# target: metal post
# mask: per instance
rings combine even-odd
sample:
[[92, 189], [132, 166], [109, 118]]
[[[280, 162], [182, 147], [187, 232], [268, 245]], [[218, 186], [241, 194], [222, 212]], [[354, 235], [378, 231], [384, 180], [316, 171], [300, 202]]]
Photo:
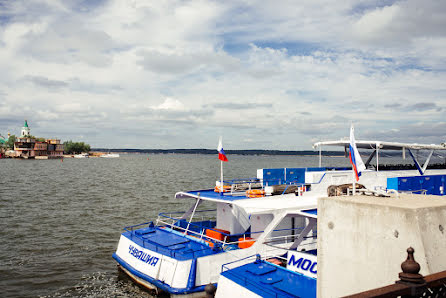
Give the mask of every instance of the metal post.
[[377, 143], [376, 148], [376, 153], [377, 151], [376, 156], [376, 160], [377, 162], [376, 167], [376, 171], [379, 171], [379, 147]]
[[199, 197], [198, 199], [197, 197], [197, 201], [194, 208], [192, 212], [192, 214], [189, 221], [185, 231], [184, 234], [187, 234], [188, 230], [189, 227], [192, 220], [194, 216], [194, 214], [198, 205], [200, 201]]
[[224, 186], [223, 179], [223, 161], [221, 161], [221, 173], [220, 188], [220, 195], [223, 196], [223, 184]]
[[353, 187], [353, 195], [356, 195], [356, 175], [354, 169], [352, 169], [353, 181], [353, 185], [352, 183]]
[[322, 167], [321, 162], [321, 146], [319, 146], [319, 167]]

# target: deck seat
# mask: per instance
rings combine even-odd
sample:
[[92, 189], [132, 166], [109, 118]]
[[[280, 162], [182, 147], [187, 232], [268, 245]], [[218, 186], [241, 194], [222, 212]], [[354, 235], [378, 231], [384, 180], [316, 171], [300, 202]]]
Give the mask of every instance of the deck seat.
[[206, 236], [213, 239], [221, 241], [224, 241], [225, 237], [229, 235], [230, 233], [229, 231], [221, 229], [213, 228], [215, 229], [206, 229]]
[[239, 241], [238, 246], [242, 249], [251, 247], [255, 242], [255, 240], [253, 238], [249, 237], [241, 237], [237, 240]]
[[145, 228], [137, 230], [134, 231], [135, 234], [140, 236], [152, 233], [155, 233], [156, 229], [152, 227], [149, 227]]

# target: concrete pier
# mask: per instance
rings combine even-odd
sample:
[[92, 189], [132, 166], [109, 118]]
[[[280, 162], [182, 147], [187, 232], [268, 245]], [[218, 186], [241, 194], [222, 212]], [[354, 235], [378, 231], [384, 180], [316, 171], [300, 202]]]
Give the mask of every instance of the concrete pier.
[[363, 196], [321, 198], [318, 202], [318, 268], [317, 297], [338, 297], [352, 294], [395, 283], [396, 278], [401, 271], [400, 264], [406, 257], [406, 249], [411, 246], [415, 249], [417, 262], [421, 265], [421, 274], [426, 275], [446, 270], [446, 197], [417, 195], [399, 195], [399, 197], [385, 197]]

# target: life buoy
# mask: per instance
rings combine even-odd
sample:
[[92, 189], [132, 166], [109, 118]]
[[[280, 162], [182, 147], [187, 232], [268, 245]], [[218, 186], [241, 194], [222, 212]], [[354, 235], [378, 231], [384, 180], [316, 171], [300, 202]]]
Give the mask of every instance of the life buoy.
[[265, 191], [262, 189], [250, 189], [252, 190], [247, 190], [246, 192], [246, 196], [250, 198], [264, 197], [263, 196], [265, 195]]
[[[230, 192], [231, 190], [231, 186], [227, 185], [223, 185], [223, 189], [222, 192]], [[219, 194], [220, 190], [220, 186], [215, 186], [214, 191], [214, 192], [218, 192]]]

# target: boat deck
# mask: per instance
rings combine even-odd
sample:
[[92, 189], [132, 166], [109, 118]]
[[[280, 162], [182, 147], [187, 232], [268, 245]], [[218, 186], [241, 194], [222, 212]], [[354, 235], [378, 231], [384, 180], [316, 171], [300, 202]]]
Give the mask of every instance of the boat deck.
[[264, 261], [257, 261], [222, 272], [221, 275], [238, 284], [263, 297], [316, 297], [316, 279], [311, 278]]
[[220, 253], [222, 251], [211, 247], [204, 241], [189, 235], [183, 235], [182, 233], [174, 231], [170, 229], [161, 227], [148, 227], [146, 228], [124, 232], [123, 235], [137, 244], [149, 250], [180, 260], [187, 260], [209, 255]]

